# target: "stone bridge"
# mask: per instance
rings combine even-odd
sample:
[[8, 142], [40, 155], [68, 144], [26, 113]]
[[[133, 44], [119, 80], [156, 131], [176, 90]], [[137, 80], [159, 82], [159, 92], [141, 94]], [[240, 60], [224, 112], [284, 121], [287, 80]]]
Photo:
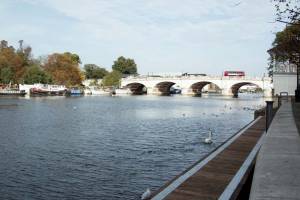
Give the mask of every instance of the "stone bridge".
[[271, 78], [267, 77], [257, 78], [259, 77], [238, 77], [216, 76], [186, 76], [164, 77], [138, 76], [136, 77], [129, 77], [121, 79], [121, 87], [130, 89], [132, 94], [140, 94], [147, 89], [147, 94], [151, 94], [166, 95], [170, 94], [170, 90], [172, 86], [177, 86], [175, 87], [181, 88], [181, 93], [185, 95], [201, 95], [202, 89], [207, 85], [212, 83], [216, 85], [220, 90], [222, 95], [233, 96], [237, 97], [239, 89], [243, 86], [248, 85], [254, 85], [262, 90], [265, 96], [272, 96], [272, 92], [273, 86], [271, 82]]

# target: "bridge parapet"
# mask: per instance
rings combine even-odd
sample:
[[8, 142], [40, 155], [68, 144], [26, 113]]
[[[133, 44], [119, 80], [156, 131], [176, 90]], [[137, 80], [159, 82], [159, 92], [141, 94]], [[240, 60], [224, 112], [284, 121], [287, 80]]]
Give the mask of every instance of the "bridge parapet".
[[136, 77], [130, 77], [124, 78], [121, 80], [126, 81], [136, 81], [155, 80], [196, 80], [237, 80], [241, 80], [258, 81], [271, 81], [271, 78], [267, 77], [252, 77], [248, 76], [240, 77], [235, 77], [217, 76], [173, 76], [159, 77], [143, 76], [140, 76]]

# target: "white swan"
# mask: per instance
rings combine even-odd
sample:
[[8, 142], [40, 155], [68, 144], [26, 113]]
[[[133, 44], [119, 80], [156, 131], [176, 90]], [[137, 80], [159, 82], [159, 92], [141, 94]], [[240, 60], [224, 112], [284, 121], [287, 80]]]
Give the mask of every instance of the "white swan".
[[145, 192], [142, 194], [141, 199], [142, 200], [146, 200], [150, 198], [151, 194], [151, 192], [149, 188], [147, 188]]
[[209, 144], [213, 143], [212, 142], [212, 132], [209, 128], [208, 138], [205, 138], [204, 143]]

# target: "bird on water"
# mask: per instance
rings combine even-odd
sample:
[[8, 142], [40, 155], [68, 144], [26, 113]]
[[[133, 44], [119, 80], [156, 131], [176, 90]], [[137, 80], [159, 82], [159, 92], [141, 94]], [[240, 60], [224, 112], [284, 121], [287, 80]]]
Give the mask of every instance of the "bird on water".
[[212, 133], [211, 129], [209, 129], [208, 136], [209, 137], [205, 138], [204, 143], [209, 144], [213, 143], [212, 142]]
[[142, 194], [141, 199], [141, 200], [145, 200], [150, 199], [151, 195], [151, 192], [149, 188], [147, 188], [145, 192]]

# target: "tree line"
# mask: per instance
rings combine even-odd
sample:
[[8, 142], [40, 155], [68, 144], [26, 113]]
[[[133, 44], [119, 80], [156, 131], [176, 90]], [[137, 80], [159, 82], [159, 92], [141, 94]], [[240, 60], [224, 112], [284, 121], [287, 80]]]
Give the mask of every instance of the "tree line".
[[105, 86], [118, 86], [121, 78], [126, 75], [133, 75], [137, 74], [137, 66], [134, 60], [132, 59], [121, 56], [115, 60], [112, 66], [112, 70], [110, 72], [104, 68], [94, 64], [85, 64], [82, 70], [80, 67], [81, 60], [78, 54], [68, 52], [60, 53], [55, 53], [42, 57], [34, 58], [32, 54], [32, 48], [27, 45], [25, 47], [23, 40], [20, 40], [18, 48], [9, 45], [7, 41], [3, 40], [0, 43], [0, 83], [5, 84], [31, 84], [35, 83], [52, 84], [57, 84], [69, 86], [81, 86], [83, 79], [103, 79], [102, 84]]

